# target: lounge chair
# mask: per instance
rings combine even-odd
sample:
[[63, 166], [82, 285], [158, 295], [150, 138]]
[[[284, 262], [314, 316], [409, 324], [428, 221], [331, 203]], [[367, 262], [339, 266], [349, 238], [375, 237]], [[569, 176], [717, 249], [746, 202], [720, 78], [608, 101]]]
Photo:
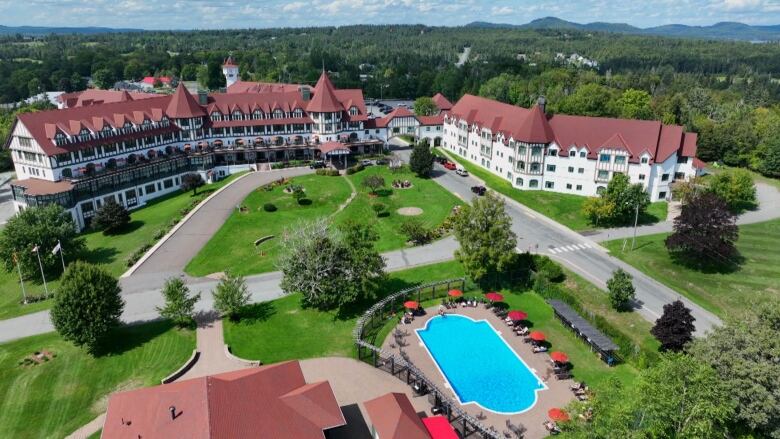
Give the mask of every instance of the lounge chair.
[[547, 352], [547, 350], [548, 350], [546, 346], [536, 346], [533, 348], [533, 352], [536, 353], [540, 353]]

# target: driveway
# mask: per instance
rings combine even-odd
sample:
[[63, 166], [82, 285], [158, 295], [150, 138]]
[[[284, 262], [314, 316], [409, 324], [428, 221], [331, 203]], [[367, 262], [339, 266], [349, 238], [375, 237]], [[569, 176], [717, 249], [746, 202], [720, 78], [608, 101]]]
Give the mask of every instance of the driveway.
[[6, 172], [4, 173], [0, 173], [0, 226], [6, 223], [15, 213], [12, 199], [12, 195], [10, 185], [10, 181], [13, 175], [13, 172]]

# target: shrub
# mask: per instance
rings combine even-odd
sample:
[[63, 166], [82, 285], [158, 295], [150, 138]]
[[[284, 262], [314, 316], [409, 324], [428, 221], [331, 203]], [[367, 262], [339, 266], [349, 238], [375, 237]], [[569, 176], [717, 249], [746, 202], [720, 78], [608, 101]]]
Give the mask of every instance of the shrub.
[[249, 303], [250, 296], [244, 278], [241, 276], [233, 274], [228, 270], [212, 292], [214, 299], [214, 307], [220, 314], [228, 317], [232, 320], [237, 320], [241, 308]]
[[372, 205], [372, 208], [378, 217], [385, 217], [389, 215], [389, 212], [387, 211], [387, 207], [385, 204], [381, 203], [376, 203]]
[[328, 173], [329, 169], [325, 168], [320, 168], [315, 171], [315, 174], [320, 176], [324, 176], [328, 175]]
[[320, 168], [315, 171], [316, 175], [327, 176], [340, 176], [340, 172], [336, 169], [324, 168]]
[[632, 283], [632, 276], [620, 268], [614, 272], [612, 278], [608, 280], [607, 285], [610, 302], [613, 308], [617, 310], [621, 310], [626, 309], [635, 296], [635, 289]]
[[410, 241], [416, 244], [424, 244], [430, 240], [430, 233], [419, 219], [415, 218], [411, 218], [403, 222], [400, 228], [401, 232], [405, 234]]
[[353, 166], [346, 169], [346, 173], [347, 175], [351, 175], [363, 170], [364, 166], [361, 164], [357, 164]]
[[274, 212], [278, 209], [277, 208], [273, 203], [265, 203], [263, 206], [263, 210], [267, 212]]
[[372, 194], [376, 194], [377, 189], [384, 187], [386, 184], [384, 178], [379, 175], [370, 175], [363, 178], [361, 185], [370, 189]]
[[155, 240], [158, 240], [162, 238], [168, 232], [164, 229], [158, 229], [153, 236], [154, 241]]
[[186, 191], [193, 190], [193, 195], [197, 195], [197, 188], [204, 185], [205, 182], [199, 173], [189, 173], [182, 176], [181, 181], [181, 185], [180, 187], [182, 191]]
[[542, 276], [547, 280], [553, 282], [560, 282], [564, 280], [565, 276], [563, 270], [560, 265], [559, 265], [548, 257], [543, 255], [533, 255], [533, 270], [538, 274]]
[[746, 209], [755, 207], [757, 202], [756, 193], [756, 189], [751, 172], [741, 169], [734, 169], [713, 175], [710, 179], [709, 190], [715, 194], [726, 202], [730, 210], [737, 212]]
[[94, 227], [99, 230], [103, 230], [104, 234], [110, 234], [115, 233], [125, 227], [130, 221], [130, 215], [126, 208], [112, 199], [99, 208], [93, 220]]

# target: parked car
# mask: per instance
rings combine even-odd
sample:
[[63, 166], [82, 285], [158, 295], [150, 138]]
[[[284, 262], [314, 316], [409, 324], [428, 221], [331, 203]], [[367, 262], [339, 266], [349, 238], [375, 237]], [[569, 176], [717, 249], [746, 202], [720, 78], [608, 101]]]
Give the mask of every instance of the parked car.
[[386, 159], [377, 159], [375, 162], [376, 165], [386, 165], [390, 162]]
[[446, 161], [443, 166], [447, 169], [450, 170], [456, 170], [457, 168], [456, 164], [450, 161]]
[[457, 168], [455, 172], [456, 172], [457, 175], [465, 177], [469, 175], [467, 170], [466, 170], [463, 168]]
[[446, 157], [440, 156], [436, 155], [438, 156], [434, 156], [434, 161], [440, 164], [443, 164], [447, 162], [448, 161]]
[[479, 196], [481, 196], [485, 195], [486, 191], [486, 190], [485, 186], [478, 185], [476, 186], [472, 186], [471, 189], [472, 192]]
[[367, 159], [365, 159], [360, 161], [360, 164], [365, 167], [366, 166], [370, 166], [374, 164], [374, 161]]
[[325, 162], [323, 161], [315, 161], [310, 164], [310, 169], [316, 169], [325, 168], [326, 166]]

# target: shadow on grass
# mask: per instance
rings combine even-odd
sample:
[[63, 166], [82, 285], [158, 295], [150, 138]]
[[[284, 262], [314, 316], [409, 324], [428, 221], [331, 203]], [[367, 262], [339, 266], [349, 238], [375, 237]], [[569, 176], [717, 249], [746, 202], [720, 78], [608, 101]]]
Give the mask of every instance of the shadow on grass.
[[[396, 278], [386, 278], [381, 282], [372, 296], [340, 308], [334, 316], [334, 319], [341, 320], [349, 320], [357, 317], [367, 310], [371, 306], [385, 297], [396, 292], [422, 284], [419, 282], [410, 282]], [[399, 302], [399, 310], [401, 305]]]
[[98, 247], [96, 248], [88, 249], [83, 252], [81, 256], [85, 261], [96, 264], [109, 264], [115, 261], [115, 259], [119, 252], [116, 248], [104, 247]]
[[239, 312], [238, 320], [244, 323], [249, 324], [266, 321], [271, 317], [276, 314], [276, 310], [275, 305], [271, 302], [261, 302], [249, 305], [242, 308], [240, 314]]
[[382, 188], [376, 190], [375, 195], [377, 197], [388, 197], [393, 194], [393, 190], [389, 188]]
[[145, 224], [145, 221], [135, 220], [130, 222], [120, 229], [113, 232], [109, 232], [103, 231], [103, 235], [108, 236], [120, 236], [134, 232]]
[[720, 260], [708, 260], [699, 256], [682, 252], [670, 252], [670, 258], [676, 264], [703, 274], [730, 274], [741, 270], [741, 266], [745, 262], [745, 258], [736, 250], [735, 254]]
[[98, 357], [120, 355], [126, 352], [141, 346], [158, 337], [176, 326], [169, 320], [157, 320], [138, 324], [122, 326], [111, 331], [102, 344], [100, 349], [95, 356]]
[[302, 206], [308, 206], [312, 204], [312, 200], [307, 198], [303, 198], [303, 199], [298, 200], [298, 204]]

